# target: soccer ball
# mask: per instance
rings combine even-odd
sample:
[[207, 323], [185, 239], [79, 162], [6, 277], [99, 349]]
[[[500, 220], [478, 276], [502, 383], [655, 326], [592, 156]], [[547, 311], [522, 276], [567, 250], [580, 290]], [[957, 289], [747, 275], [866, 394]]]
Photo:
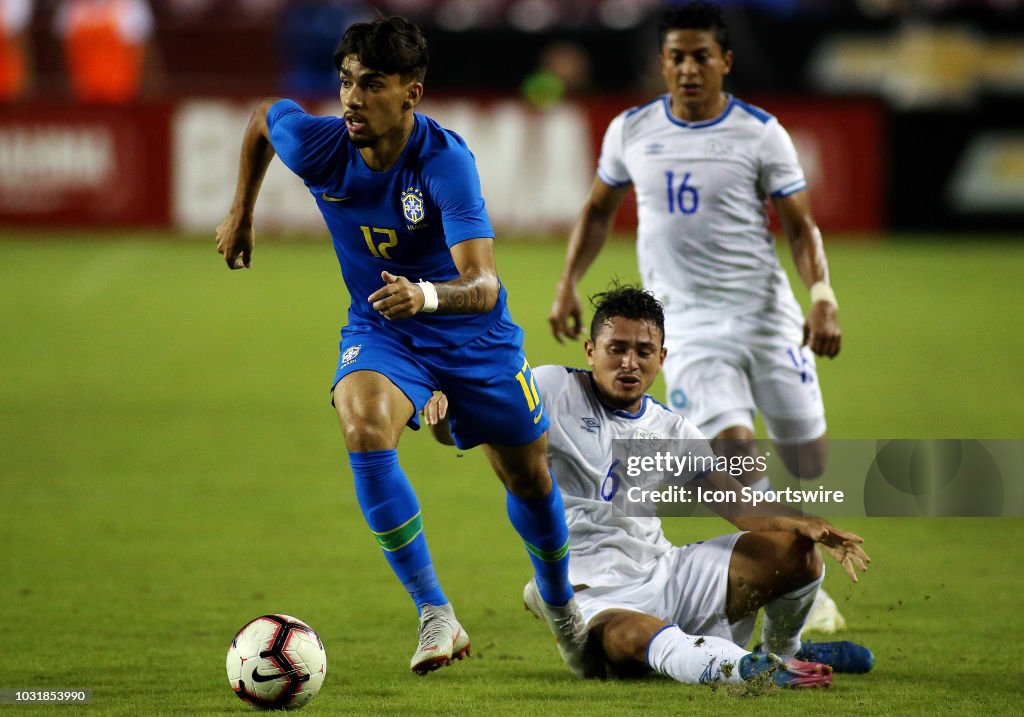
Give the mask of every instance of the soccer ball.
[[226, 666], [229, 683], [240, 699], [258, 708], [271, 709], [298, 709], [310, 701], [321, 688], [326, 672], [326, 654], [320, 638], [310, 626], [294, 617], [281, 614], [270, 614], [256, 618], [241, 628], [232, 641], [227, 653]]

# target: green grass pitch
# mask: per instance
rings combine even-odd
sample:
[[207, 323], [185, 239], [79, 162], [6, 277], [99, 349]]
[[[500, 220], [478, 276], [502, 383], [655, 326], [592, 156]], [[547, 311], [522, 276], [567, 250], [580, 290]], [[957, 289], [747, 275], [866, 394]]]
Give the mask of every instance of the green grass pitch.
[[[826, 583], [850, 622], [846, 637], [867, 643], [877, 654], [877, 669], [867, 676], [838, 676], [832, 690], [745, 698], [654, 678], [635, 682], [579, 683], [562, 667], [545, 627], [522, 610], [519, 595], [530, 565], [505, 516], [502, 492], [478, 451], [459, 454], [410, 431], [402, 439], [401, 454], [420, 496], [440, 578], [474, 640], [475, 658], [420, 679], [406, 669], [415, 640], [415, 612], [380, 555], [359, 513], [328, 393], [345, 302], [335, 259], [326, 243], [260, 240], [249, 272], [227, 272], [211, 241], [181, 242], [150, 236], [21, 236], [0, 242], [0, 634], [4, 656], [0, 688], [93, 688], [91, 707], [0, 707], [3, 714], [246, 714], [224, 679], [224, 655], [233, 632], [253, 616], [280, 611], [304, 618], [318, 630], [328, 650], [329, 672], [322, 693], [304, 710], [308, 714], [383, 715], [463, 715], [852, 714], [1020, 714], [1022, 696], [1024, 521], [1017, 519], [861, 519], [842, 522], [863, 535], [875, 564], [857, 587], [833, 568]], [[1006, 437], [1024, 436], [1020, 276], [1024, 276], [1024, 244], [938, 237], [928, 240], [833, 243], [828, 247], [845, 330], [843, 354], [819, 367], [833, 437]], [[581, 363], [580, 345], [558, 346], [546, 331], [546, 316], [564, 248], [561, 242], [505, 241], [496, 250], [515, 318], [526, 328], [531, 363]], [[586, 291], [600, 290], [611, 275], [635, 276], [633, 246], [623, 240], [609, 246], [587, 278]], [[721, 520], [670, 519], [665, 528], [677, 543], [728, 532]]]

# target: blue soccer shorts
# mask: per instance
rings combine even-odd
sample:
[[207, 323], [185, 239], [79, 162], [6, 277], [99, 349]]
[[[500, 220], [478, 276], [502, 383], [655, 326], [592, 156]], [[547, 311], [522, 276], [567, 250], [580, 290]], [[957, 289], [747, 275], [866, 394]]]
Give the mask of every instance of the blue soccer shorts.
[[408, 425], [415, 430], [419, 430], [419, 413], [435, 390], [443, 391], [449, 399], [448, 415], [452, 434], [458, 448], [467, 449], [484, 443], [508, 446], [526, 445], [540, 437], [549, 427], [549, 419], [544, 409], [522, 346], [524, 332], [506, 316], [500, 317], [485, 334], [464, 345], [452, 347], [413, 347], [405, 336], [381, 327], [349, 326], [342, 329], [338, 365], [331, 388], [346, 376], [357, 371], [368, 370], [383, 374], [408, 397], [415, 409]]

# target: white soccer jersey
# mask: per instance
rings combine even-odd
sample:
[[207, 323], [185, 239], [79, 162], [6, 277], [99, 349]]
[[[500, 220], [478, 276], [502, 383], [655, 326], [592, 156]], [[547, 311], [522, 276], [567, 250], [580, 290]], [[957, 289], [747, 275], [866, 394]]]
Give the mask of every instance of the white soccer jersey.
[[608, 408], [599, 401], [594, 391], [590, 372], [548, 365], [535, 368], [533, 374], [550, 420], [548, 451], [550, 466], [563, 496], [570, 535], [570, 580], [575, 584], [585, 584], [591, 587], [619, 585], [648, 578], [659, 557], [673, 547], [663, 534], [660, 520], [655, 517], [631, 517], [606, 498], [613, 492], [609, 476], [613, 461], [613, 439], [698, 439], [708, 456], [711, 448], [694, 425], [646, 395], [637, 414]]
[[783, 197], [807, 188], [791, 137], [774, 117], [731, 96], [721, 116], [706, 122], [687, 123], [671, 115], [668, 94], [649, 103], [617, 115], [606, 131], [597, 173], [602, 182], [617, 187], [633, 183], [638, 203], [638, 259], [643, 284], [661, 299], [670, 315], [685, 313], [699, 322], [713, 316], [780, 308], [800, 321], [801, 314], [767, 228], [766, 197]]

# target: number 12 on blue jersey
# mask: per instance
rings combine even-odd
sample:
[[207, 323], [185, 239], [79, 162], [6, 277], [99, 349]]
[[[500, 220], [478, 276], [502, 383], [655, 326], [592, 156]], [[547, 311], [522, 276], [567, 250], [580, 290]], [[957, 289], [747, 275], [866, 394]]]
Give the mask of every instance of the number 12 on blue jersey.
[[699, 206], [699, 194], [697, 189], [689, 184], [691, 173], [687, 172], [683, 174], [678, 184], [675, 183], [676, 177], [675, 173], [669, 169], [666, 173], [666, 182], [668, 211], [671, 215], [677, 210], [686, 216], [695, 213]]

